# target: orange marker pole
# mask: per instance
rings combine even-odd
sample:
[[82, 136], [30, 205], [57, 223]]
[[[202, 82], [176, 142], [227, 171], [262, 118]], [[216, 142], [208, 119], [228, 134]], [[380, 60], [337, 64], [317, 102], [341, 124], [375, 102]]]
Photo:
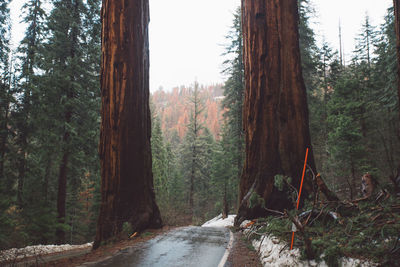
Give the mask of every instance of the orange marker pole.
[[[307, 161], [308, 155], [308, 151], [309, 149], [307, 147], [306, 152], [304, 164], [302, 175], [302, 177], [299, 192], [297, 203], [297, 205], [296, 209], [298, 210], [300, 201], [300, 199], [302, 191], [303, 184], [305, 172]], [[292, 235], [290, 251], [291, 250], [293, 249], [294, 237], [295, 233], [293, 230]]]
[[292, 234], [291, 245], [290, 250], [294, 249], [293, 248], [294, 238], [295, 233], [293, 230]]
[[308, 147], [306, 150], [306, 154], [304, 164], [302, 175], [302, 177], [299, 193], [297, 204], [297, 209], [298, 211], [300, 199], [302, 191], [303, 184], [304, 178], [306, 167], [308, 155]]

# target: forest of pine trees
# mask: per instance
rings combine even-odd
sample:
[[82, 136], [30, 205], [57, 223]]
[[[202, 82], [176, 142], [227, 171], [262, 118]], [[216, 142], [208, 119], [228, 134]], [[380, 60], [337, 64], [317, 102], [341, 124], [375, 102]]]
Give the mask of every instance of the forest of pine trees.
[[52, 7], [50, 12], [45, 12], [44, 5], [50, 3], [40, 0], [28, 0], [23, 7], [23, 20], [27, 26], [25, 35], [17, 49], [13, 50], [10, 46], [10, 22], [8, 1], [2, 1], [1, 8], [1, 87], [1, 150], [0, 188], [1, 192], [0, 217], [0, 247], [17, 247], [29, 244], [48, 243], [79, 243], [93, 239], [98, 210], [98, 206], [99, 172], [98, 154], [100, 93], [99, 88], [100, 54], [100, 13], [101, 0], [89, 0], [51, 1]]
[[[101, 173], [99, 151], [101, 108], [100, 73], [101, 43], [100, 0], [51, 0], [49, 8], [43, 8], [50, 3], [43, 0], [27, 0], [23, 8], [23, 20], [27, 26], [24, 37], [16, 49], [11, 46], [11, 25], [9, 0], [0, 2], [0, 249], [36, 244], [67, 243], [77, 244], [94, 240], [101, 201]], [[306, 93], [301, 103], [307, 103], [313, 158], [311, 167], [321, 173], [330, 189], [343, 199], [354, 199], [360, 197], [361, 176], [368, 171], [383, 188], [390, 188], [399, 174], [400, 151], [399, 110], [395, 23], [394, 10], [389, 8], [383, 25], [372, 25], [367, 15], [363, 21], [350, 59], [343, 63], [340, 52], [327, 43], [318, 44], [309, 21], [314, 14], [308, 0], [299, 0], [299, 39], [301, 66]], [[165, 106], [164, 92], [155, 92], [149, 105], [144, 104], [146, 120], [140, 125], [147, 129], [147, 117], [151, 118], [151, 151], [155, 198], [164, 224], [171, 225], [199, 224], [221, 213], [225, 216], [240, 209], [239, 197], [249, 190], [253, 182], [240, 183], [246, 156], [259, 158], [246, 152], [245, 131], [253, 127], [242, 120], [246, 91], [245, 58], [250, 56], [243, 50], [242, 11], [239, 7], [233, 15], [232, 26], [226, 37], [225, 58], [223, 74], [227, 79], [222, 88], [217, 85], [215, 91], [223, 91], [223, 98], [209, 87], [195, 83], [185, 88], [175, 88], [171, 94], [177, 106]], [[287, 154], [282, 154], [277, 168], [288, 170]], [[111, 149], [102, 143], [101, 157], [112, 157]], [[127, 215], [122, 210], [115, 220], [121, 228]], [[292, 139], [282, 122], [279, 134], [288, 140]], [[271, 155], [263, 154], [261, 160], [267, 160], [263, 164], [275, 162]], [[304, 130], [304, 138], [297, 143], [309, 143], [308, 130]], [[249, 97], [246, 108], [258, 107]], [[104, 205], [101, 218], [107, 218], [109, 211]], [[103, 132], [115, 130], [110, 124]], [[257, 171], [261, 173], [267, 170], [266, 166]], [[100, 237], [107, 229], [97, 233]], [[248, 27], [244, 34], [251, 34]], [[151, 192], [151, 184], [145, 186]], [[247, 111], [246, 118], [253, 116]], [[150, 162], [148, 157], [143, 164]], [[101, 139], [106, 142], [105, 134]]]

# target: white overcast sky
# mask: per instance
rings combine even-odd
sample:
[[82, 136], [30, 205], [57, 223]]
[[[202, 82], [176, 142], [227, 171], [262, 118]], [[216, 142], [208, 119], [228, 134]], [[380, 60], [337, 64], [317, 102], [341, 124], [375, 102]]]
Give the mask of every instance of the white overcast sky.
[[[233, 20], [233, 13], [240, 4], [240, 0], [150, 0], [150, 90], [154, 91], [161, 87], [168, 90], [176, 86], [192, 84], [195, 80], [204, 84], [222, 83], [224, 78], [220, 73], [222, 69], [222, 63], [224, 59], [221, 55], [224, 50], [223, 46], [226, 42], [224, 37], [228, 32]], [[392, 6], [392, 0], [312, 0], [318, 18], [313, 19], [313, 27], [320, 41], [323, 35], [332, 47], [337, 49], [339, 45], [338, 38], [338, 25], [340, 17], [346, 59], [350, 58], [351, 52], [354, 48], [354, 39], [359, 32], [366, 13], [370, 16], [371, 23], [378, 26], [382, 23], [388, 7]], [[21, 9], [24, 0], [13, 0], [11, 6], [11, 15], [13, 22], [13, 43], [17, 44], [23, 36], [24, 28], [19, 24]]]

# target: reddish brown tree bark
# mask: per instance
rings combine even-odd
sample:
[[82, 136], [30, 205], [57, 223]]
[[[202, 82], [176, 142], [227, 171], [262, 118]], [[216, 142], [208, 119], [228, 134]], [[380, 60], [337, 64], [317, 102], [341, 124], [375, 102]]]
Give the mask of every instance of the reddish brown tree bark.
[[152, 165], [150, 140], [151, 132], [149, 102], [149, 58], [148, 35], [149, 11], [148, 0], [103, 0], [102, 13], [102, 62], [101, 79], [102, 101], [102, 117], [100, 143], [100, 151], [102, 183], [101, 188], [102, 200], [94, 245], [96, 249], [101, 243], [120, 233], [124, 222], [131, 223], [133, 231], [140, 231], [149, 227], [161, 227], [161, 220], [159, 210], [156, 204], [153, 186]]
[[[246, 159], [241, 179], [239, 196], [241, 202], [235, 223], [239, 225], [242, 220], [267, 215], [267, 211], [259, 205], [250, 208], [250, 197], [253, 191], [265, 200], [265, 206], [270, 209], [279, 210], [292, 207], [292, 202], [289, 198], [287, 193], [279, 191], [274, 185], [274, 176], [279, 174], [291, 177], [293, 186], [299, 188], [306, 148], [310, 148], [308, 162], [311, 168], [315, 169], [313, 154], [310, 139], [306, 91], [301, 70], [298, 28], [298, 13], [297, 0], [242, 0], [242, 20], [244, 36], [244, 56], [246, 89], [243, 116], [243, 123], [246, 134]], [[306, 182], [302, 195], [302, 199], [306, 198], [311, 188]]]

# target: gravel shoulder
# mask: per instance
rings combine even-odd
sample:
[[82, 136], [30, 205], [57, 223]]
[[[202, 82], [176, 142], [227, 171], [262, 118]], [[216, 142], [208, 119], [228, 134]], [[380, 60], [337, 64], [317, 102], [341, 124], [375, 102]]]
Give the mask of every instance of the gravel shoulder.
[[261, 267], [263, 266], [260, 261], [259, 256], [256, 250], [252, 247], [251, 242], [246, 239], [241, 231], [236, 231], [238, 232], [234, 232], [234, 241], [233, 246], [229, 255], [228, 260], [225, 266], [226, 267]]

